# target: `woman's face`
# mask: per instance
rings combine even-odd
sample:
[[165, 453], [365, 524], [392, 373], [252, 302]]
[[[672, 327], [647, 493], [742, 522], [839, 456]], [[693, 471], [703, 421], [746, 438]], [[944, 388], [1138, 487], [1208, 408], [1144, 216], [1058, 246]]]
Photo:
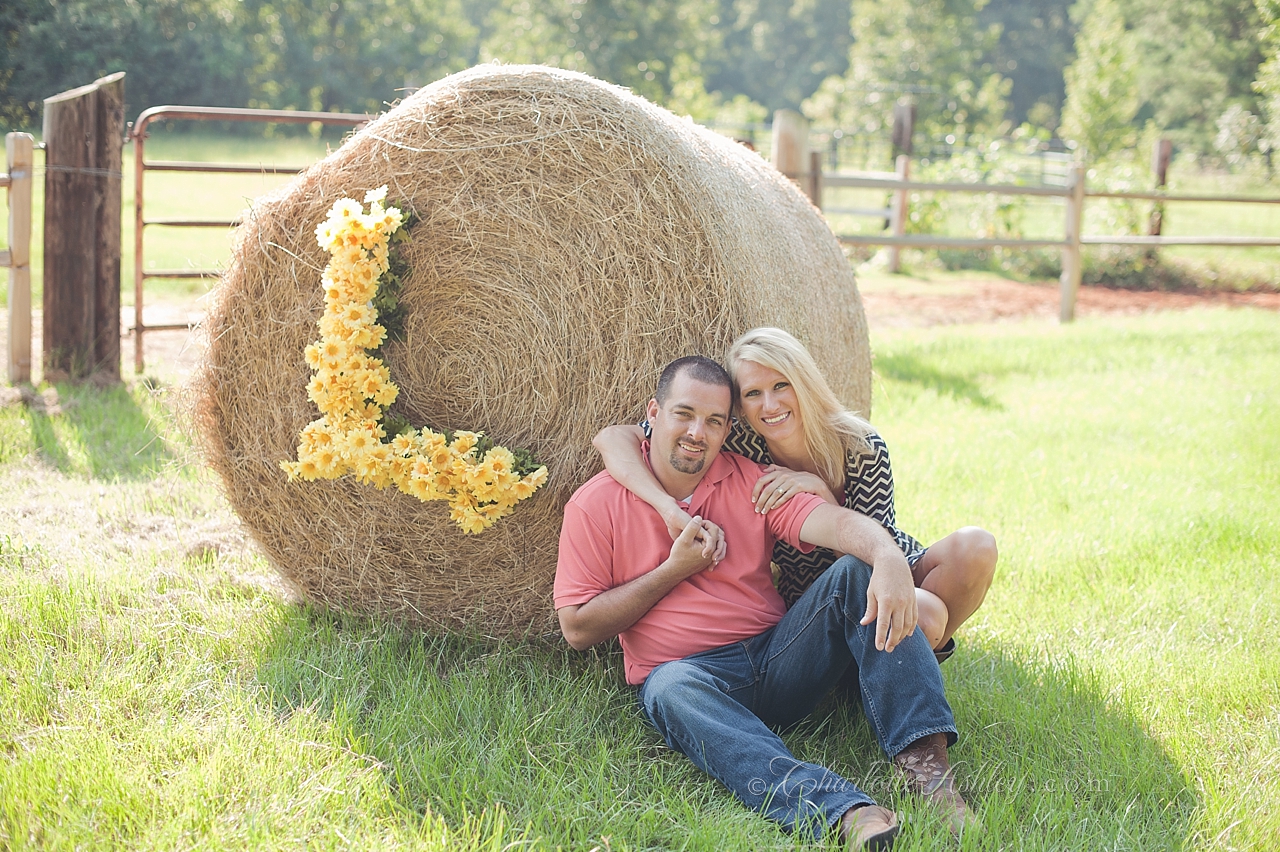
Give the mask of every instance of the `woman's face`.
[[785, 442], [797, 438], [803, 439], [803, 422], [797, 398], [791, 382], [780, 372], [754, 362], [744, 360], [738, 364], [736, 377], [739, 387], [739, 401], [742, 414], [748, 422], [768, 443]]

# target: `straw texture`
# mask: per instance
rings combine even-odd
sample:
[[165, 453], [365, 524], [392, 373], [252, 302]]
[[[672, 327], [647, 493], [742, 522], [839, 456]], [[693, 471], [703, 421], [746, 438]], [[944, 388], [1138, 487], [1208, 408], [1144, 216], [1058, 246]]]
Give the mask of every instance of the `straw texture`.
[[[796, 188], [752, 152], [623, 90], [576, 73], [538, 67], [488, 65], [448, 77], [414, 94], [276, 193], [256, 201], [239, 233], [207, 323], [209, 353], [194, 383], [194, 414], [204, 451], [242, 520], [282, 575], [307, 597], [341, 609], [379, 613], [434, 628], [469, 628], [495, 634], [542, 631], [554, 624], [550, 597], [562, 508], [574, 490], [602, 466], [589, 441], [603, 425], [637, 420], [664, 363], [694, 352], [721, 358], [734, 336], [756, 325], [778, 325], [805, 341], [845, 404], [869, 414], [871, 361], [864, 313], [848, 262], [818, 212]], [[294, 458], [299, 429], [318, 415], [304, 391], [311, 374], [302, 356], [323, 307], [319, 278], [327, 258], [312, 233], [335, 200], [385, 185], [389, 201], [418, 216], [405, 252], [411, 268], [401, 297], [408, 309], [407, 340], [384, 349], [401, 396], [393, 408], [417, 425], [482, 430], [507, 447], [528, 446], [549, 467], [550, 479], [536, 495], [484, 534], [466, 537], [448, 519], [446, 506], [348, 481], [287, 482], [278, 462]]]

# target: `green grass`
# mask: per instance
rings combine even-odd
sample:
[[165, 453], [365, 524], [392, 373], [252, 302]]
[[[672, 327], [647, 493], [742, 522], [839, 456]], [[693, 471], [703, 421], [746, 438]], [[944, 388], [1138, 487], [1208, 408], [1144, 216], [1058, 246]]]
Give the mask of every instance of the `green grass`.
[[[665, 749], [636, 711], [615, 652], [578, 654], [550, 636], [519, 642], [427, 634], [313, 608], [291, 600], [243, 536], [169, 415], [170, 394], [137, 387], [108, 390], [59, 386], [62, 414], [39, 415], [20, 405], [0, 409], [0, 669], [0, 848], [141, 848], [760, 849], [804, 846], [737, 804], [723, 788]], [[1280, 584], [1273, 566], [1280, 551], [1280, 315], [1257, 311], [1199, 311], [1124, 319], [897, 331], [876, 336], [875, 422], [894, 451], [900, 524], [927, 541], [972, 522], [994, 531], [1002, 549], [996, 584], [943, 671], [963, 738], [952, 752], [963, 787], [982, 813], [987, 833], [966, 838], [961, 849], [1269, 849], [1280, 834]], [[834, 701], [786, 738], [799, 755], [835, 766], [906, 815], [897, 850], [955, 849], [944, 829], [898, 791], [859, 711]]]

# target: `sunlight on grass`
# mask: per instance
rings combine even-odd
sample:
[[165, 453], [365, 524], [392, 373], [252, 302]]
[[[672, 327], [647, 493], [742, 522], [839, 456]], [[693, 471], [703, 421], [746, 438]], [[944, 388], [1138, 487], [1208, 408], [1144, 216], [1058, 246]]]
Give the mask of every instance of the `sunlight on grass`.
[[[293, 603], [245, 539], [168, 415], [169, 398], [141, 389], [104, 391], [59, 386], [63, 412], [40, 415], [24, 406], [0, 408], [0, 588], [0, 846], [7, 848], [151, 848], [774, 849], [806, 846], [745, 809], [661, 742], [642, 721], [614, 650], [579, 654], [553, 636], [508, 643], [477, 636], [437, 636]], [[959, 634], [960, 651], [942, 668], [963, 737], [952, 753], [962, 786], [983, 815], [986, 832], [966, 837], [959, 849], [1267, 849], [1280, 831], [1280, 605], [1275, 559], [1280, 550], [1280, 315], [1258, 311], [1204, 310], [1056, 326], [1020, 324], [893, 331], [876, 334], [875, 422], [893, 450], [900, 525], [927, 542], [970, 522], [997, 534], [1000, 569], [985, 606]], [[799, 756], [834, 766], [906, 816], [898, 850], [957, 849], [938, 821], [898, 788], [858, 709], [836, 698], [784, 737]]]

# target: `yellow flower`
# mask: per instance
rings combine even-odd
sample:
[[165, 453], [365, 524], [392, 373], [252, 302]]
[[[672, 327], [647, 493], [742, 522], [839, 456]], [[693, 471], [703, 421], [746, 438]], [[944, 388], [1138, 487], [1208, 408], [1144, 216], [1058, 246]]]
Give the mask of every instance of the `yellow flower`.
[[317, 478], [337, 478], [341, 473], [341, 459], [335, 448], [327, 447], [319, 450], [312, 459], [317, 466]]
[[375, 349], [381, 347], [386, 337], [386, 331], [383, 326], [374, 324], [370, 326], [366, 326], [352, 332], [352, 339], [355, 344], [366, 349]]
[[451, 446], [454, 451], [460, 455], [464, 455], [470, 452], [475, 446], [479, 437], [478, 433], [467, 431], [459, 430], [454, 433], [455, 437]]
[[348, 198], [344, 198], [335, 202], [331, 209], [330, 216], [330, 220], [337, 220], [340, 226], [355, 217], [361, 214], [361, 208], [359, 204], [353, 200]]

